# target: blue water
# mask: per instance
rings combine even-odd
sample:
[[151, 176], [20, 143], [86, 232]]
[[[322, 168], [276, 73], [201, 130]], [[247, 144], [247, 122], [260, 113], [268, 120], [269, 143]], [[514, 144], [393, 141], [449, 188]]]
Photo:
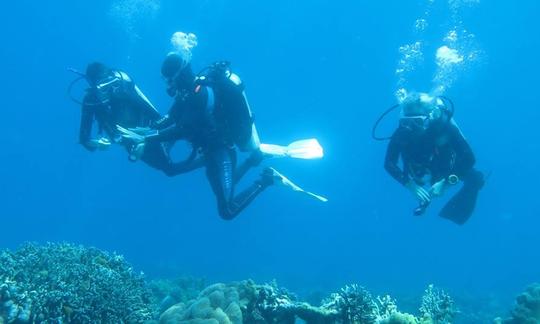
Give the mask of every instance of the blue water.
[[[474, 36], [483, 56], [459, 76], [446, 93], [457, 104], [456, 118], [476, 153], [478, 168], [491, 174], [472, 219], [462, 227], [437, 217], [440, 201], [421, 219], [411, 216], [415, 200], [382, 169], [386, 145], [370, 140], [371, 124], [385, 108], [395, 103], [398, 48], [416, 39], [413, 25], [428, 1], [243, 1], [207, 0], [161, 1], [158, 8], [139, 7], [143, 14], [111, 12], [111, 7], [123, 1], [37, 1], [21, 0], [5, 3], [0, 14], [1, 45], [0, 60], [2, 127], [0, 182], [1, 219], [0, 248], [14, 248], [26, 241], [69, 241], [122, 253], [135, 267], [153, 276], [188, 274], [207, 277], [211, 281], [226, 281], [250, 278], [262, 282], [274, 279], [294, 291], [331, 290], [356, 281], [380, 293], [420, 292], [430, 282], [457, 293], [498, 294], [511, 299], [529, 283], [540, 280], [540, 205], [538, 197], [540, 155], [538, 86], [540, 41], [538, 16], [540, 3], [535, 1], [484, 1], [462, 10], [459, 17]], [[193, 32], [200, 38], [192, 61], [197, 70], [216, 60], [231, 60], [235, 71], [243, 78], [263, 142], [286, 143], [299, 138], [317, 137], [325, 148], [325, 159], [314, 161], [283, 160], [267, 162], [306, 188], [330, 197], [327, 205], [281, 188], [270, 188], [233, 222], [222, 221], [217, 215], [214, 199], [202, 170], [170, 179], [141, 163], [130, 163], [119, 146], [107, 152], [89, 153], [77, 144], [80, 108], [67, 99], [65, 89], [74, 76], [65, 70], [68, 66], [83, 69], [89, 61], [99, 60], [128, 72], [162, 113], [166, 113], [171, 102], [159, 73], [161, 61], [169, 49], [169, 37], [177, 30]], [[452, 21], [444, 0], [435, 0], [436, 6], [430, 18], [431, 27], [424, 35], [433, 47]], [[430, 91], [434, 55], [426, 53], [426, 68], [415, 75], [417, 90]]]

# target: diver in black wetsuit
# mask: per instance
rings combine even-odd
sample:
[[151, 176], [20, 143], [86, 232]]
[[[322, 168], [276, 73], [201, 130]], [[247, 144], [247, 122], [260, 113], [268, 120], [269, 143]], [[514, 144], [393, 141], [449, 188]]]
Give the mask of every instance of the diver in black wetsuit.
[[[219, 214], [223, 219], [230, 220], [234, 218], [252, 201], [273, 182], [276, 176], [271, 168], [265, 169], [260, 178], [243, 191], [235, 196], [235, 185], [250, 168], [256, 166], [262, 161], [263, 155], [259, 149], [259, 140], [244, 92], [242, 83], [236, 74], [232, 73], [226, 63], [217, 63], [208, 68], [205, 75], [195, 76], [189, 63], [176, 53], [171, 53], [164, 60], [161, 71], [168, 84], [167, 93], [174, 98], [174, 102], [167, 116], [152, 125], [157, 133], [143, 137], [145, 145], [182, 139], [188, 141], [193, 145], [194, 151], [201, 155], [206, 169], [206, 175], [217, 200]], [[252, 153], [241, 165], [237, 166], [237, 149]]]
[[[474, 209], [478, 193], [484, 183], [484, 178], [482, 173], [474, 169], [475, 158], [471, 148], [455, 122], [452, 118], [452, 114], [441, 99], [424, 94], [414, 94], [405, 99], [402, 105], [402, 117], [400, 121], [400, 125], [393, 135], [388, 146], [385, 162], [385, 168], [393, 178], [409, 189], [419, 201], [420, 205], [415, 211], [415, 215], [421, 215], [425, 210], [433, 197], [441, 196], [449, 186], [457, 184], [460, 180], [464, 183], [462, 188], [443, 208], [440, 215], [459, 224], [465, 223], [471, 215]], [[427, 184], [431, 187], [427, 190], [423, 187]], [[401, 157], [402, 167], [398, 165]]]
[[[82, 102], [82, 108], [79, 141], [87, 150], [91, 151], [107, 149], [113, 143], [118, 143], [124, 146], [130, 154], [130, 160], [136, 155], [137, 146], [133, 143], [122, 138], [117, 129], [117, 125], [124, 127], [147, 127], [161, 118], [159, 113], [125, 72], [110, 69], [101, 63], [95, 62], [88, 65], [85, 77], [90, 86]], [[168, 152], [169, 148], [169, 143], [154, 143], [146, 146], [140, 158], [151, 167], [161, 170], [168, 176], [172, 176], [189, 171], [201, 165], [199, 161], [193, 159], [176, 163], [171, 162]], [[97, 121], [101, 138], [92, 138], [93, 121]]]

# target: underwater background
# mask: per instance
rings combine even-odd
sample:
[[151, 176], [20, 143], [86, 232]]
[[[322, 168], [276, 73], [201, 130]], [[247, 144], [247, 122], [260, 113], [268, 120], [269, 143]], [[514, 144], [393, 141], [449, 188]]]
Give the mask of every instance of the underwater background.
[[[0, 181], [1, 220], [0, 247], [14, 249], [25, 242], [73, 242], [123, 254], [129, 262], [152, 278], [183, 275], [206, 278], [210, 282], [250, 279], [261, 282], [275, 280], [297, 293], [328, 292], [355, 281], [378, 293], [418, 296], [430, 282], [444, 288], [457, 298], [498, 298], [504, 316], [516, 296], [530, 283], [540, 280], [540, 204], [538, 198], [540, 151], [538, 124], [540, 117], [539, 90], [540, 2], [533, 0], [513, 1], [417, 0], [397, 1], [258, 1], [192, 0], [35, 1], [23, 0], [4, 2], [1, 13], [0, 89], [3, 101]], [[235, 220], [229, 223], [218, 218], [213, 195], [202, 170], [171, 179], [143, 164], [129, 162], [123, 149], [116, 147], [107, 152], [88, 153], [78, 143], [80, 107], [69, 100], [65, 90], [74, 77], [66, 68], [84, 69], [88, 62], [97, 60], [128, 72], [161, 113], [166, 113], [171, 102], [159, 73], [162, 59], [170, 49], [170, 36], [177, 30], [196, 33], [199, 43], [192, 56], [195, 71], [217, 60], [228, 60], [244, 82], [262, 142], [285, 144], [300, 138], [317, 137], [325, 149], [325, 159], [313, 161], [283, 160], [265, 161], [302, 186], [330, 198], [326, 205], [280, 187], [270, 188]], [[396, 93], [402, 88], [428, 92], [440, 85], [456, 105], [456, 119], [475, 152], [479, 169], [490, 175], [471, 220], [461, 227], [436, 216], [443, 202], [438, 200], [423, 217], [412, 217], [415, 200], [383, 170], [386, 143], [374, 142], [369, 135], [374, 122], [385, 109], [397, 102]], [[436, 49], [446, 45], [457, 50], [447, 63], [437, 60]], [[390, 133], [396, 124], [389, 116], [380, 131]]]

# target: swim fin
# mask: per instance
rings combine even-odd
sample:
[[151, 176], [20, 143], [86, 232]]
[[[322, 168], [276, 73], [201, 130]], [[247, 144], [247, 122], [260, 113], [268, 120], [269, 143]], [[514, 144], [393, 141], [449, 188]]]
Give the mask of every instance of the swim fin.
[[317, 159], [322, 158], [324, 154], [323, 149], [319, 143], [316, 139], [307, 139], [293, 142], [287, 146], [283, 146], [271, 144], [260, 144], [260, 151], [273, 157], [288, 157], [302, 159]]
[[280, 173], [273, 168], [269, 167], [264, 170], [264, 172], [270, 174], [275, 185], [282, 185], [288, 187], [294, 191], [300, 192], [306, 194], [311, 197], [323, 202], [327, 202], [329, 200], [324, 197], [305, 190], [295, 184], [290, 180]]
[[443, 208], [439, 214], [442, 217], [450, 220], [459, 225], [463, 225], [471, 216], [474, 211], [478, 195], [485, 182], [483, 174], [477, 170], [473, 170], [464, 180], [463, 186], [448, 202]]

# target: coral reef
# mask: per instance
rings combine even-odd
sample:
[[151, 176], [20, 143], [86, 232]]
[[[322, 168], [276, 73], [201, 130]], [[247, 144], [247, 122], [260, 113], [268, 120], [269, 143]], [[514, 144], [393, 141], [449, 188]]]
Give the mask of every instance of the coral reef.
[[204, 279], [189, 277], [180, 277], [173, 279], [158, 279], [150, 281], [148, 285], [154, 298], [159, 304], [159, 312], [162, 313], [170, 307], [179, 303], [186, 303], [196, 298], [199, 294], [207, 285]]
[[431, 323], [430, 321], [426, 322], [420, 321], [413, 315], [405, 313], [398, 312], [396, 311], [387, 317], [379, 320], [376, 322], [379, 324], [412, 324], [427, 323]]
[[511, 313], [511, 318], [507, 319], [503, 321], [498, 321], [507, 324], [535, 324], [540, 323], [540, 284], [532, 284], [521, 294], [516, 298], [516, 304], [514, 309]]
[[146, 287], [142, 274], [136, 274], [121, 256], [104, 252], [97, 249], [67, 244], [50, 244], [43, 246], [28, 244], [14, 252], [4, 251], [0, 254], [0, 323], [66, 323], [70, 322], [81, 323], [141, 323], [152, 318], [151, 293]]
[[159, 324], [165, 324], [185, 323], [230, 324], [230, 323], [239, 324], [244, 323], [243, 314], [247, 312], [250, 303], [256, 298], [255, 285], [250, 280], [237, 283], [229, 284], [215, 284], [208, 287], [202, 291], [197, 298], [186, 303], [179, 303], [166, 310], [160, 317]]
[[431, 320], [435, 323], [442, 324], [447, 323], [451, 323], [455, 317], [457, 313], [453, 300], [446, 292], [431, 285], [429, 285], [422, 298], [422, 303], [420, 310], [421, 315], [424, 320]]
[[214, 284], [203, 290], [196, 299], [187, 303], [180, 303], [171, 307], [160, 316], [160, 324], [198, 323], [219, 324], [236, 324], [247, 323], [260, 324], [273, 323], [294, 324], [297, 317], [309, 323], [334, 323], [326, 320], [335, 315], [324, 310], [305, 303], [297, 302], [295, 296], [274, 284], [258, 285], [250, 280], [227, 284]]
[[378, 310], [377, 305], [369, 292], [363, 287], [354, 284], [343, 288], [342, 288], [340, 292], [332, 294], [329, 298], [323, 301], [322, 308], [335, 313], [335, 318], [337, 322], [346, 324], [353, 323], [375, 323], [378, 316]]
[[[355, 284], [346, 286], [322, 301], [321, 306], [315, 306], [298, 300], [297, 296], [274, 283], [260, 285], [248, 280], [228, 284], [220, 283], [206, 287], [205, 281], [188, 277], [171, 280], [156, 280], [146, 283], [142, 275], [134, 272], [121, 256], [104, 252], [97, 249], [67, 244], [50, 244], [43, 246], [28, 244], [14, 252], [4, 251], [0, 254], [0, 323], [119, 323], [172, 324], [294, 324], [300, 320], [307, 324], [434, 324], [451, 323], [456, 313], [453, 301], [445, 292], [430, 285], [423, 296], [419, 317], [399, 311], [395, 300], [389, 296], [373, 297], [367, 289]], [[515, 320], [509, 324], [533, 322], [520, 322], [519, 317], [538, 318], [540, 287], [534, 286], [518, 299], [518, 305], [513, 313]]]
[[329, 323], [333, 323], [329, 320], [335, 316], [335, 312], [324, 309], [320, 307], [314, 307], [307, 303], [298, 301], [296, 296], [283, 288], [278, 288], [276, 281], [270, 284], [262, 285], [255, 285], [256, 299], [248, 310], [247, 322], [260, 324], [271, 323], [295, 324], [297, 317], [303, 320], [307, 323], [318, 323], [322, 324]]
[[430, 324], [449, 323], [455, 313], [452, 300], [444, 291], [429, 286], [423, 298], [423, 303], [421, 309], [422, 317], [418, 318], [410, 314], [399, 312], [395, 302], [390, 296], [386, 296], [374, 298], [365, 288], [357, 285], [349, 285], [325, 299], [319, 308], [303, 302], [297, 301], [296, 296], [274, 283], [262, 285], [258, 285], [249, 280], [230, 284], [215, 284], [203, 290], [196, 299], [186, 303], [179, 303], [171, 307], [160, 316], [160, 324], [181, 324], [196, 323], [219, 324], [238, 324], [242, 323], [259, 324], [295, 324], [298, 318], [308, 324]]

